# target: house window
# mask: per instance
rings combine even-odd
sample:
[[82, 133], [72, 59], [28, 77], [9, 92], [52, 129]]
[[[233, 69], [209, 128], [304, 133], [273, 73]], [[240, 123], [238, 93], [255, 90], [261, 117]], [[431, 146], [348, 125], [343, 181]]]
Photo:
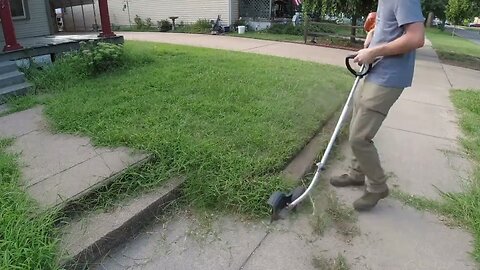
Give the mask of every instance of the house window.
[[12, 0], [10, 1], [12, 17], [15, 19], [23, 19], [27, 18], [26, 10], [25, 5], [25, 1], [27, 0]]

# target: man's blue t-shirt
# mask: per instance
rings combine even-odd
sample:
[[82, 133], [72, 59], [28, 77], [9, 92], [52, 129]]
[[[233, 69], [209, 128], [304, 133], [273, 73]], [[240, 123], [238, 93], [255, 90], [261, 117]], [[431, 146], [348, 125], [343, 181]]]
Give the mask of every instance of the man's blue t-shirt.
[[[377, 11], [376, 25], [374, 35], [370, 47], [374, 47], [380, 44], [390, 42], [400, 37], [404, 34], [404, 25], [416, 22], [423, 22], [424, 18], [421, 9], [420, 0], [379, 0]], [[366, 78], [366, 80], [382, 86], [396, 88], [405, 88], [411, 86], [413, 78], [415, 59], [415, 51], [410, 52], [402, 55], [390, 56], [386, 56], [378, 63], [374, 67], [371, 72]]]

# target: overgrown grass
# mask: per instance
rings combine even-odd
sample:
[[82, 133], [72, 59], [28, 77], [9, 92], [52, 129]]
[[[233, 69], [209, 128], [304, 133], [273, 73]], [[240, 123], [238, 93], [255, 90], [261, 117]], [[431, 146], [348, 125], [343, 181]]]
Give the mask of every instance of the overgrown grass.
[[480, 91], [461, 91], [457, 90], [452, 92], [453, 103], [461, 113], [460, 124], [465, 134], [465, 136], [462, 142], [467, 152], [475, 163], [475, 171], [470, 182], [468, 183], [465, 191], [461, 193], [446, 193], [442, 194], [443, 200], [439, 201], [435, 201], [425, 198], [416, 196], [408, 195], [399, 191], [393, 192], [393, 196], [407, 204], [418, 209], [432, 211], [444, 215], [469, 228], [475, 237], [475, 249], [473, 254], [475, 259], [480, 262]]
[[469, 225], [474, 233], [476, 239], [475, 250], [475, 258], [480, 262], [480, 92], [476, 91], [453, 91], [452, 95], [454, 104], [461, 112], [461, 117], [460, 124], [466, 136], [462, 141], [467, 153], [472, 157], [475, 162], [476, 169], [471, 182], [468, 188], [464, 193], [451, 195], [448, 198], [449, 203], [447, 208], [455, 218]]
[[339, 255], [335, 258], [326, 258], [322, 256], [312, 258], [312, 263], [315, 269], [322, 270], [349, 270], [350, 268], [345, 257], [341, 254], [337, 254]]
[[[131, 65], [115, 72], [111, 72], [92, 78], [77, 78], [73, 70], [70, 79], [61, 76], [62, 82], [56, 81], [53, 71], [49, 81], [39, 81], [41, 92], [49, 94], [54, 98], [44, 98], [45, 110], [56, 129], [63, 132], [78, 133], [91, 137], [97, 144], [107, 146], [126, 146], [147, 151], [153, 154], [152, 176], [145, 176], [142, 172], [132, 175], [122, 188], [116, 189], [128, 191], [133, 183], [140, 188], [151, 188], [150, 184], [143, 185], [145, 178], [154, 179], [157, 184], [168, 178], [178, 175], [186, 176], [185, 194], [188, 201], [197, 206], [252, 215], [263, 215], [268, 213], [267, 199], [273, 190], [288, 188], [279, 173], [286, 163], [314, 134], [331, 114], [339, 108], [353, 79], [344, 70], [339, 68], [294, 60], [241, 53], [152, 43], [128, 42], [126, 55], [149, 55], [149, 60], [140, 65]], [[17, 106], [36, 103], [37, 99], [31, 97], [16, 101]], [[40, 77], [32, 76], [35, 81]]]
[[35, 206], [20, 187], [18, 182], [20, 175], [15, 156], [5, 152], [5, 148], [11, 143], [11, 140], [0, 139], [0, 146], [0, 255], [0, 269], [56, 269], [57, 258], [56, 256], [57, 248], [54, 233], [54, 213], [44, 213], [40, 214], [35, 212]]
[[438, 29], [427, 29], [427, 36], [432, 43], [433, 47], [437, 52], [441, 60], [449, 64], [480, 70], [480, 46], [466, 39], [457, 36], [453, 36], [447, 32], [443, 32]]

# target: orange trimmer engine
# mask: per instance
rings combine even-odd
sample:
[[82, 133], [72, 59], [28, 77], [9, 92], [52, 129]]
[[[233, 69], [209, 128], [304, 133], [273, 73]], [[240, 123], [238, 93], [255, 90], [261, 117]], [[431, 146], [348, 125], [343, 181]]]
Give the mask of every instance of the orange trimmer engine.
[[376, 17], [377, 13], [376, 12], [373, 12], [369, 13], [366, 20], [365, 21], [364, 25], [364, 29], [366, 32], [370, 32], [371, 30], [375, 28], [376, 21]]

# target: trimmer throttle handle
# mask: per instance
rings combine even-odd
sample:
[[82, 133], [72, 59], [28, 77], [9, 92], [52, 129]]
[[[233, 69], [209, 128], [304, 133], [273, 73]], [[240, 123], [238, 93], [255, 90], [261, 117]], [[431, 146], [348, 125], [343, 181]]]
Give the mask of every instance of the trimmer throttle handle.
[[363, 77], [367, 75], [371, 70], [373, 66], [373, 63], [369, 64], [368, 66], [366, 65], [362, 66], [361, 70], [359, 71], [354, 70], [351, 65], [351, 60], [352, 60], [357, 56], [355, 55], [350, 55], [346, 57], [345, 62], [347, 68], [354, 76], [362, 78]]

